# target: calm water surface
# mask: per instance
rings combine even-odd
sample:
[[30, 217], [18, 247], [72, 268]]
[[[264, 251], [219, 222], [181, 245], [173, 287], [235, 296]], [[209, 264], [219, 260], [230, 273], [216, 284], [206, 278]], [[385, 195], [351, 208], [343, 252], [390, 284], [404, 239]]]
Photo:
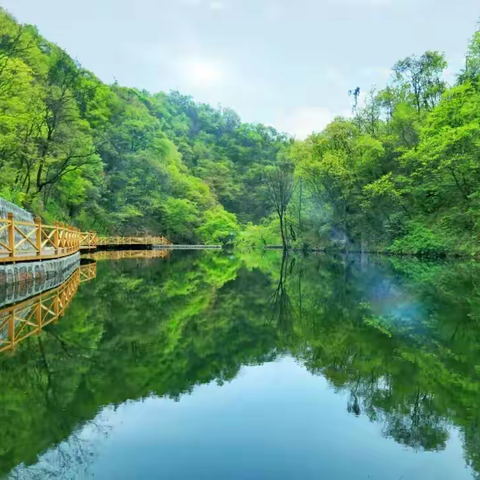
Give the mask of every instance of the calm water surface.
[[275, 251], [264, 255], [230, 255], [220, 252], [174, 253], [164, 259], [96, 259], [97, 277], [81, 284], [63, 318], [0, 356], [0, 476], [13, 479], [197, 479], [460, 480], [480, 477], [480, 264], [465, 262], [438, 262], [374, 257], [284, 256]]

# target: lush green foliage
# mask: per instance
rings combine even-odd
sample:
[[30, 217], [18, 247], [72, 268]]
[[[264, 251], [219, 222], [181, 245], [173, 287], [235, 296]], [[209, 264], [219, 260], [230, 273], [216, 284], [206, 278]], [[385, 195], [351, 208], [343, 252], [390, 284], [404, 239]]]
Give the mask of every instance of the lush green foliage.
[[117, 85], [106, 86], [56, 46], [43, 39], [34, 27], [18, 25], [9, 15], [0, 10], [0, 195], [32, 210], [49, 221], [60, 220], [104, 233], [161, 233], [178, 242], [236, 242], [243, 247], [268, 244], [302, 247], [340, 248], [350, 250], [387, 250], [397, 253], [444, 255], [450, 253], [474, 254], [478, 253], [480, 178], [480, 32], [475, 33], [469, 47], [465, 71], [459, 73], [456, 86], [448, 86], [442, 76], [447, 65], [442, 53], [431, 52], [402, 59], [393, 66], [391, 83], [381, 91], [371, 90], [362, 109], [355, 90], [354, 118], [338, 118], [318, 134], [313, 134], [304, 142], [295, 142], [267, 126], [242, 123], [234, 111], [197, 103], [177, 92], [153, 94]]
[[387, 250], [398, 253], [446, 255], [450, 253], [477, 254], [479, 249], [480, 148], [480, 31], [471, 40], [466, 68], [458, 77], [457, 84], [449, 87], [442, 77], [447, 66], [443, 54], [429, 51], [420, 57], [407, 57], [393, 66], [391, 83], [382, 91], [370, 91], [362, 108], [355, 103], [353, 119], [338, 118], [318, 134], [313, 134], [304, 142], [299, 142], [292, 147], [289, 156], [296, 166], [297, 190], [284, 221], [291, 226], [287, 231], [291, 235], [290, 243], [297, 246], [332, 247], [350, 250]]
[[269, 127], [241, 123], [239, 117], [228, 109], [215, 109], [174, 92], [151, 95], [147, 92], [103, 84], [60, 49], [40, 36], [34, 27], [18, 25], [6, 12], [0, 10], [0, 196], [29, 208], [49, 221], [68, 221], [84, 229], [126, 234], [144, 232], [165, 234], [173, 240], [215, 242], [231, 239], [239, 230], [238, 222], [257, 221], [267, 213], [262, 190], [263, 167], [274, 162], [279, 151], [289, 144], [288, 138]]

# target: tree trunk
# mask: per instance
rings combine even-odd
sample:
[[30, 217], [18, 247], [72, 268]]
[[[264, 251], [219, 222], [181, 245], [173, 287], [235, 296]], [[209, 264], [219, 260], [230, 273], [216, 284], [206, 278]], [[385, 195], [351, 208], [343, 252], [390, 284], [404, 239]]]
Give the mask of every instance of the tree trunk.
[[280, 228], [282, 240], [283, 249], [285, 252], [288, 248], [286, 234], [285, 228], [284, 223], [285, 225], [284, 219], [284, 215], [283, 213], [279, 215], [280, 224]]
[[299, 231], [301, 234], [302, 230], [302, 212], [303, 192], [303, 182], [304, 181], [300, 180], [299, 187], [299, 210], [298, 215]]

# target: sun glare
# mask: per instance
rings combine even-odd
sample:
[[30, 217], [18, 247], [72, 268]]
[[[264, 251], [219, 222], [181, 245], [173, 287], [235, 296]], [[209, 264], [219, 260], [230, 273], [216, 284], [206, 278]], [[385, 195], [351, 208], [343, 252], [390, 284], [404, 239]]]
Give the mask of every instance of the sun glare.
[[195, 60], [196, 61], [191, 61], [186, 64], [186, 69], [187, 73], [192, 81], [197, 84], [210, 86], [220, 84], [223, 78], [223, 73], [221, 69], [216, 65], [207, 62]]

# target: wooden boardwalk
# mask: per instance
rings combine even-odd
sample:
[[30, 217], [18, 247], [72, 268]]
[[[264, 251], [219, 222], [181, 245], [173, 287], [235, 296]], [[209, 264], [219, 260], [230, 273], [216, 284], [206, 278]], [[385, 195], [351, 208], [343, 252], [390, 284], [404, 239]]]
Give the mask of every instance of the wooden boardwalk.
[[83, 232], [76, 228], [60, 223], [49, 225], [42, 224], [41, 220], [37, 218], [34, 222], [20, 221], [15, 219], [13, 214], [9, 213], [7, 219], [0, 219], [0, 264], [30, 261], [50, 260], [65, 257], [81, 251], [93, 251], [100, 247], [110, 247], [141, 246], [151, 248], [156, 247], [171, 246], [170, 242], [164, 236], [120, 236], [100, 237], [93, 231]]
[[71, 255], [81, 250], [82, 234], [78, 229], [63, 224], [47, 225], [42, 224], [40, 219], [35, 220], [35, 222], [26, 222], [15, 220], [13, 215], [9, 214], [7, 219], [0, 219], [0, 263], [39, 260], [55, 259]]
[[174, 245], [166, 238], [162, 236], [116, 236], [100, 237], [93, 231], [82, 232], [78, 229], [61, 223], [57, 223], [53, 225], [44, 225], [39, 218], [33, 222], [19, 221], [14, 218], [13, 214], [8, 214], [8, 219], [0, 219], [0, 264], [18, 262], [56, 259], [71, 255], [80, 251], [85, 252], [94, 251], [98, 248], [133, 247], [144, 247], [159, 250], [179, 250], [222, 249], [222, 245]]

